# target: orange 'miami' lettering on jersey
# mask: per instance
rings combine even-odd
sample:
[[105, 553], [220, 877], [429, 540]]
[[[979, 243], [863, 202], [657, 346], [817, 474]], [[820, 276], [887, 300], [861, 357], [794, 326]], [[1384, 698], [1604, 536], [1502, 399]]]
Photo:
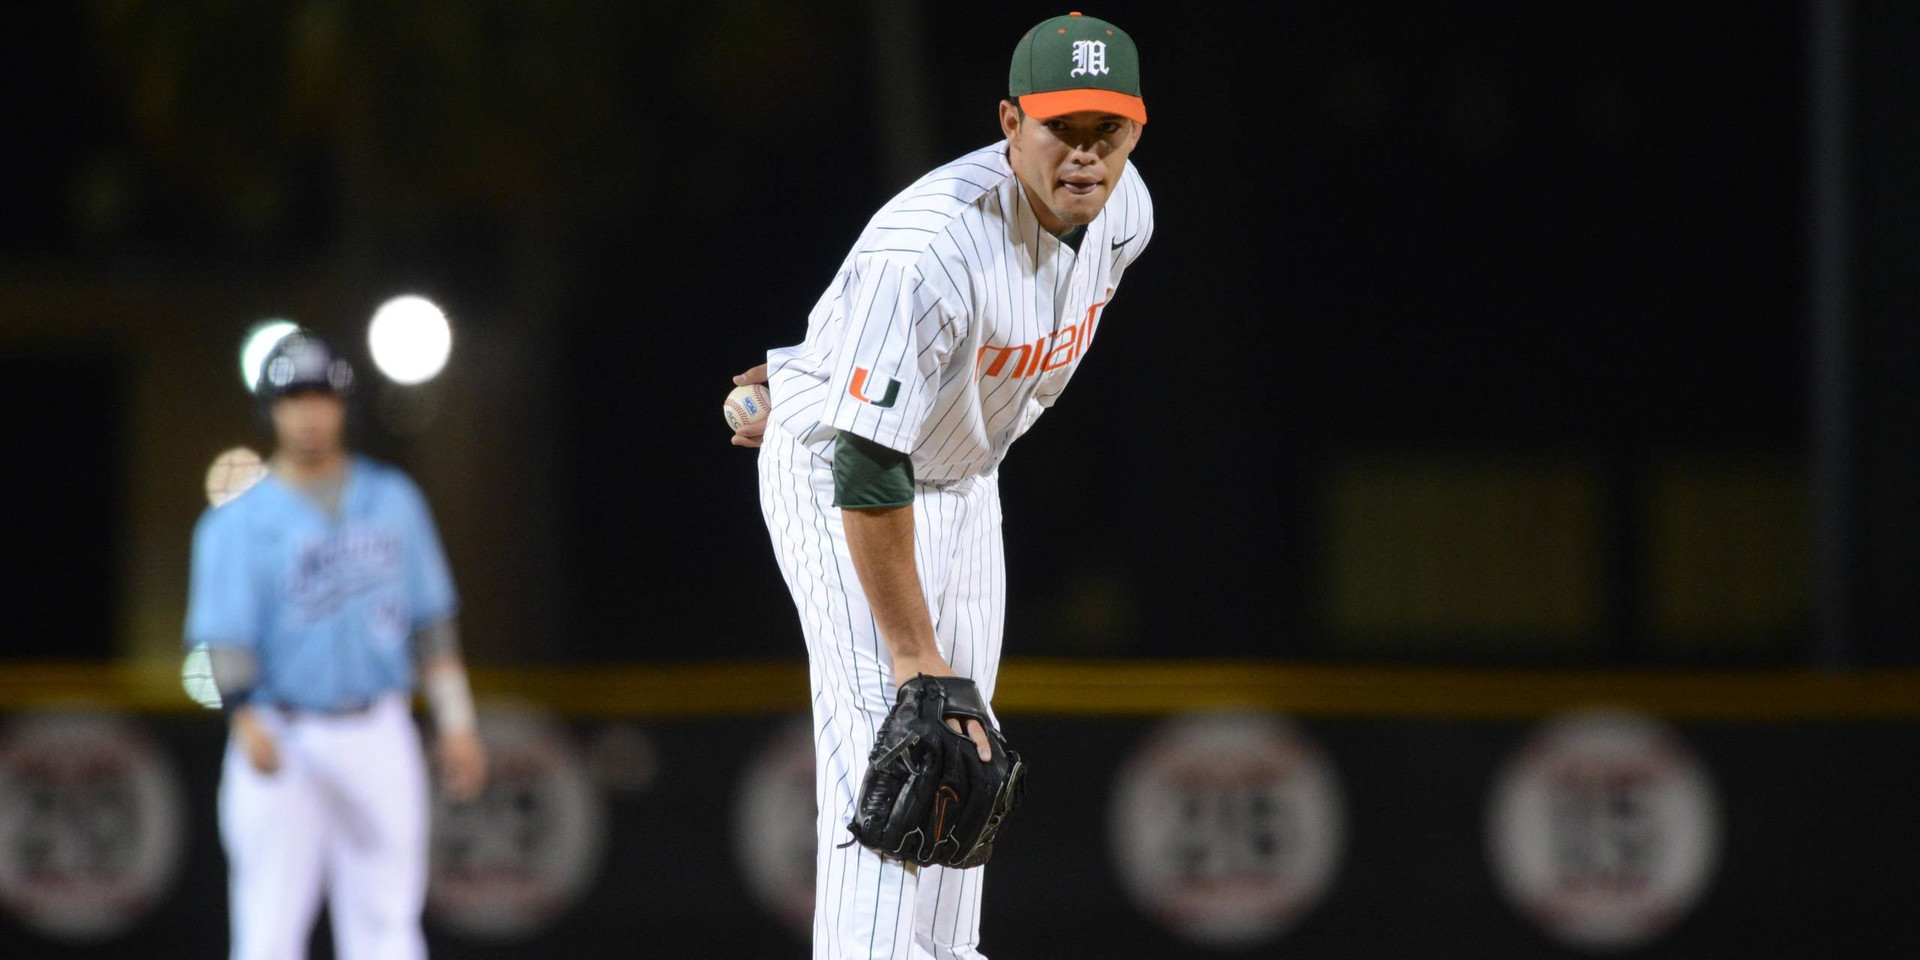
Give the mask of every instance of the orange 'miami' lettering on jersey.
[[994, 355], [993, 362], [988, 366], [976, 370], [976, 380], [980, 376], [1000, 376], [1007, 364], [1008, 358], [1017, 352], [1018, 358], [1014, 365], [1014, 375], [1023, 376], [1029, 357], [1036, 347], [1032, 344], [1022, 344], [1015, 346], [1003, 346], [986, 345], [981, 347], [977, 359], [977, 367], [991, 351]]
[[[1100, 310], [1108, 301], [1103, 300], [1090, 305], [1082, 322], [1069, 325], [1050, 335], [1041, 337], [1030, 343], [1003, 346], [992, 344], [983, 345], [977, 353], [975, 379], [1005, 375], [1023, 378], [1069, 366], [1082, 354], [1092, 339]], [[1111, 297], [1112, 288], [1108, 288], [1106, 296]], [[857, 371], [855, 385], [859, 383]], [[1008, 371], [1010, 358], [1013, 362]]]

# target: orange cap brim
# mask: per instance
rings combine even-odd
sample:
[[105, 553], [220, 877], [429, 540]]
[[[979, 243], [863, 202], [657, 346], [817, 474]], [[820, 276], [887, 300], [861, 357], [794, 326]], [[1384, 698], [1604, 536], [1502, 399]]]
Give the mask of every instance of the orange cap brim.
[[1049, 119], [1074, 112], [1091, 111], [1121, 115], [1141, 124], [1147, 123], [1147, 114], [1142, 98], [1104, 89], [1075, 89], [1022, 95], [1019, 100], [1022, 111], [1039, 119]]

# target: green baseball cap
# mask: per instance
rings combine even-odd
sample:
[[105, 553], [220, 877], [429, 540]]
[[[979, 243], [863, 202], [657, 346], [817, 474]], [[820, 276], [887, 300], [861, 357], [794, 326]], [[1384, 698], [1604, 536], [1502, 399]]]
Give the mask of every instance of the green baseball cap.
[[1108, 22], [1075, 12], [1046, 20], [1028, 31], [1015, 49], [1009, 76], [1009, 95], [1017, 101], [1024, 112], [1042, 118], [1089, 110], [1121, 115], [1143, 124], [1148, 120], [1140, 89], [1139, 60], [1136, 46], [1128, 34]]

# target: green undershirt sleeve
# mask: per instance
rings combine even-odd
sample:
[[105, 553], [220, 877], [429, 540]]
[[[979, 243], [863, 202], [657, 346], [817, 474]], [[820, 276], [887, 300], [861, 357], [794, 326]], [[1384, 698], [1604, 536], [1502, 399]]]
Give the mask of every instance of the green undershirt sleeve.
[[904, 506], [912, 503], [914, 479], [910, 454], [900, 452], [842, 430], [836, 435], [833, 471], [835, 493], [834, 506], [846, 509], [879, 508]]

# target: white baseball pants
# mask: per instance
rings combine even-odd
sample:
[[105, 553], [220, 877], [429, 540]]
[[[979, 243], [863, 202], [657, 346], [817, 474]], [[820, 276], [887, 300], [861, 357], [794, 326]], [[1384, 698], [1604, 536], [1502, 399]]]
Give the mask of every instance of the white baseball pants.
[[330, 913], [335, 954], [343, 960], [421, 960], [427, 955], [421, 921], [427, 883], [429, 786], [421, 742], [404, 697], [395, 693], [357, 715], [282, 714], [273, 708], [261, 711], [279, 749], [280, 770], [269, 776], [254, 769], [237, 737], [229, 737], [218, 801], [220, 830], [228, 861], [233, 960], [303, 960], [324, 888]]
[[[985, 960], [978, 949], [983, 869], [912, 868], [855, 844], [843, 846], [876, 732], [894, 701], [890, 654], [879, 635], [852, 562], [833, 493], [832, 469], [778, 425], [771, 425], [759, 457], [761, 501], [778, 561], [799, 613], [809, 657], [816, 758], [817, 846], [813, 960]], [[993, 696], [1005, 622], [1005, 571], [997, 475], [918, 487], [914, 501], [915, 561], [941, 653], [958, 675], [973, 679], [989, 702]]]

